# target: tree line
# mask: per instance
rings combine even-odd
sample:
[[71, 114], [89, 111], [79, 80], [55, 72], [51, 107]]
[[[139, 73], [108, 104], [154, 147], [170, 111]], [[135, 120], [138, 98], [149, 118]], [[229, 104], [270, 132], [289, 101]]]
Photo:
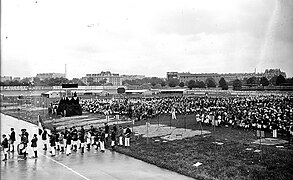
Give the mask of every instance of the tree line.
[[77, 78], [72, 78], [74, 79], [70, 80], [66, 78], [61, 77], [59, 78], [49, 78], [42, 80], [40, 78], [36, 77], [34, 77], [32, 81], [31, 78], [25, 78], [19, 81], [15, 80], [9, 81], [0, 82], [0, 85], [3, 86], [60, 86], [63, 84], [71, 83], [73, 84], [77, 84], [83, 86], [85, 85], [81, 80]]
[[267, 86], [293, 86], [293, 78], [285, 78], [284, 76], [280, 75], [279, 76], [275, 76], [270, 79], [269, 80], [265, 77], [258, 78], [254, 76], [247, 79], [244, 79], [241, 81], [237, 79], [238, 80], [233, 81], [233, 89], [235, 90], [239, 90], [243, 87], [242, 86], [252, 87]]
[[[293, 78], [285, 78], [281, 75], [278, 76], [275, 76], [269, 80], [265, 77], [257, 78], [259, 77], [249, 77], [251, 78], [241, 80], [237, 79], [233, 81], [228, 82], [222, 77], [217, 84], [213, 78], [208, 78], [206, 81], [190, 80], [186, 82], [180, 82], [178, 78], [174, 78], [167, 80], [163, 78], [153, 77], [147, 77], [142, 79], [124, 80], [121, 85], [130, 86], [135, 86], [144, 89], [154, 88], [157, 89], [163, 88], [167, 86], [170, 87], [186, 87], [190, 89], [195, 88], [214, 88], [218, 87], [226, 91], [231, 85], [235, 90], [240, 90], [242, 86], [254, 87], [255, 86], [293, 86]], [[93, 86], [99, 86], [103, 85], [108, 86], [114, 85], [104, 80], [98, 82], [94, 82], [90, 77], [85, 85], [81, 79], [74, 78], [70, 80], [66, 78], [51, 78], [42, 80], [38, 77], [34, 77], [32, 82], [30, 78], [25, 78], [20, 81], [10, 81], [0, 82], [2, 86], [61, 86], [62, 84], [71, 83], [77, 84], [80, 86], [84, 86], [88, 85]]]

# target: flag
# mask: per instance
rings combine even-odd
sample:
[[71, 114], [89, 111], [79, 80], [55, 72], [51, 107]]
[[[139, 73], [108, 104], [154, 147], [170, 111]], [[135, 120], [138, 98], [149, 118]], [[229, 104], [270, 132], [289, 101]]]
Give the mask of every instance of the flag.
[[39, 135], [41, 135], [43, 131], [43, 129], [41, 121], [42, 121], [40, 115], [38, 115], [38, 131]]

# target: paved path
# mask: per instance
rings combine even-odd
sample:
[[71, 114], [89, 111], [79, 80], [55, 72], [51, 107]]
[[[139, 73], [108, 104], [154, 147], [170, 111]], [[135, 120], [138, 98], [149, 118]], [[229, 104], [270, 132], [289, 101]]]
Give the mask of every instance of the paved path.
[[[105, 153], [97, 152], [95, 150], [87, 151], [83, 154], [78, 151], [69, 156], [62, 154], [52, 157], [45, 153], [41, 150], [42, 144], [39, 142], [39, 158], [35, 159], [33, 157], [26, 160], [18, 160], [16, 153], [9, 155], [9, 160], [5, 162], [1, 162], [1, 180], [8, 180], [19, 179], [26, 180], [52, 179], [56, 180], [67, 179], [73, 180], [77, 179], [86, 180], [100, 179], [105, 180], [159, 180], [164, 179], [168, 180], [172, 179], [185, 180], [192, 179], [171, 171], [163, 169], [128, 156], [107, 150]], [[17, 135], [17, 144], [19, 141], [19, 137], [20, 129], [25, 128], [27, 129], [30, 135], [29, 139], [31, 139], [32, 135], [37, 132], [37, 127], [29, 123], [1, 114], [1, 134], [5, 133], [6, 134], [10, 132], [10, 127], [14, 127]], [[33, 152], [30, 149], [29, 156], [33, 156]], [[1, 151], [1, 159], [4, 157]]]

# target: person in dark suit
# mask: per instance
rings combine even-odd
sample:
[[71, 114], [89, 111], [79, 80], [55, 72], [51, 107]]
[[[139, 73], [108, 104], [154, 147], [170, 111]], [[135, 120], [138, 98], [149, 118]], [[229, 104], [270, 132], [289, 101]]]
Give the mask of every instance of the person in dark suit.
[[110, 136], [111, 140], [111, 147], [113, 151], [115, 148], [116, 134], [114, 130], [112, 130], [111, 133], [111, 138]]
[[104, 125], [105, 133], [105, 141], [108, 142], [109, 130], [110, 128], [108, 124], [106, 123], [104, 123], [105, 127]]
[[9, 142], [10, 140], [10, 146], [9, 147], [11, 152], [14, 152], [14, 143], [16, 140], [16, 138], [14, 128], [11, 128], [11, 132]]
[[51, 134], [50, 136], [49, 134], [50, 140], [50, 146], [51, 148], [50, 147], [51, 156], [55, 156], [56, 154], [56, 138], [55, 134]]
[[99, 141], [100, 145], [101, 152], [105, 152], [105, 133], [103, 129], [101, 133], [100, 142]]
[[80, 132], [79, 130], [79, 133], [78, 138], [80, 143], [81, 153], [84, 153], [85, 139], [85, 131], [82, 125]]
[[38, 142], [37, 134], [34, 134], [33, 139], [31, 141], [31, 146], [33, 149], [35, 157], [34, 155], [34, 157], [37, 158], [38, 157], [37, 154], [37, 140]]
[[4, 155], [4, 159], [1, 161], [6, 161], [7, 159], [8, 148], [9, 146], [8, 140], [5, 134], [2, 135], [3, 141], [2, 140], [1, 145], [3, 149]]
[[46, 130], [44, 130], [42, 134], [42, 139], [44, 146], [43, 150], [45, 150], [46, 152], [47, 148], [47, 135], [48, 135]]
[[71, 104], [76, 105], [80, 104], [79, 103], [79, 98], [77, 96], [76, 92], [75, 92], [71, 100]]

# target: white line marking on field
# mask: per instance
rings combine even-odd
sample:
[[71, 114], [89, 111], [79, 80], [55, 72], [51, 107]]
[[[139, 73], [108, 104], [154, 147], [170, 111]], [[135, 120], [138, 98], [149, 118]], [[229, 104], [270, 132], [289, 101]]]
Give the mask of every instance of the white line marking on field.
[[60, 165], [74, 173], [83, 178], [87, 180], [91, 180], [90, 179], [75, 171], [69, 167], [51, 158], [45, 155], [40, 153], [42, 155], [56, 163]]

